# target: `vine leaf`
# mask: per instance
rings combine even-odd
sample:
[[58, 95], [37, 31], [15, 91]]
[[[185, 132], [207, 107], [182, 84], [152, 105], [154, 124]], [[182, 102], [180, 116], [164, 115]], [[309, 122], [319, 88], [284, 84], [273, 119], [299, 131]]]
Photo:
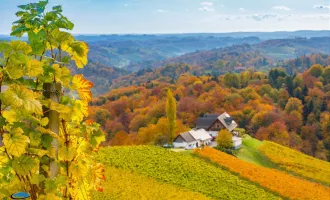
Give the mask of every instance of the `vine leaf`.
[[78, 122], [82, 121], [84, 117], [88, 117], [89, 114], [88, 109], [88, 103], [86, 101], [76, 100], [73, 106], [72, 119], [73, 121], [77, 121]]
[[105, 136], [103, 132], [99, 129], [97, 130], [95, 130], [90, 133], [89, 138], [90, 145], [94, 148], [97, 148], [100, 144], [101, 142], [105, 141]]
[[15, 110], [11, 109], [11, 110], [8, 111], [8, 110], [3, 111], [2, 116], [3, 114], [3, 116], [7, 121], [9, 124], [12, 124], [17, 121], [17, 112], [16, 114]]
[[35, 174], [33, 175], [32, 175], [31, 179], [31, 183], [34, 184], [38, 185], [46, 179], [44, 175], [40, 174]]
[[15, 170], [17, 174], [22, 175], [24, 176], [29, 174], [29, 172], [33, 170], [37, 165], [37, 164], [34, 159], [28, 156], [24, 155], [21, 156], [17, 158], [14, 158], [12, 165], [13, 169]]
[[34, 59], [29, 62], [28, 61], [27, 70], [27, 75], [31, 77], [37, 76], [43, 73], [43, 63], [37, 60]]
[[4, 99], [4, 104], [7, 105], [11, 106], [13, 108], [19, 109], [23, 109], [29, 112], [29, 113], [42, 114], [42, 106], [40, 102], [36, 99], [37, 95], [37, 94], [23, 86], [20, 86], [16, 84], [14, 84], [9, 86], [8, 91], [4, 92], [3, 101]]
[[28, 137], [24, 135], [23, 136], [23, 131], [21, 128], [17, 128], [13, 130], [12, 133], [3, 135], [3, 142], [8, 152], [8, 154], [18, 157], [25, 153], [25, 149], [30, 141]]
[[78, 94], [80, 98], [81, 99], [90, 102], [92, 99], [92, 93], [90, 89], [94, 86], [94, 84], [88, 80], [83, 77], [83, 75], [76, 75], [73, 77], [72, 84], [73, 82], [73, 87], [77, 89]]
[[36, 155], [39, 157], [41, 157], [47, 154], [48, 152], [48, 151], [41, 149], [33, 148], [29, 148], [28, 147], [27, 152], [31, 154]]
[[57, 64], [55, 64], [52, 66], [54, 70], [55, 70], [54, 75], [57, 81], [61, 82], [64, 86], [69, 86], [69, 85], [71, 78], [71, 74], [69, 69], [67, 68], [62, 68]]
[[62, 146], [58, 151], [58, 156], [59, 160], [66, 161], [72, 161], [74, 158], [76, 154], [76, 153], [75, 149], [66, 147], [67, 146]]
[[69, 48], [67, 50], [68, 53], [72, 55], [71, 57], [73, 61], [75, 61], [76, 64], [78, 68], [83, 68], [86, 64], [87, 66], [88, 61], [87, 56], [89, 50], [88, 46], [85, 42], [77, 41], [76, 41], [69, 44]]

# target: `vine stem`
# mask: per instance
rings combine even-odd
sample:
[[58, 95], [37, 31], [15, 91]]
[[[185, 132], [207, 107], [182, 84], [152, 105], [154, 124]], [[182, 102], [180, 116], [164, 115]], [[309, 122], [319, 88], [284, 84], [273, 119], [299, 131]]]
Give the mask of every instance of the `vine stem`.
[[[67, 131], [66, 124], [65, 120], [63, 119], [62, 118], [61, 122], [64, 134], [65, 134], [65, 144], [67, 148], [68, 150], [69, 148], [69, 135]], [[66, 166], [66, 174], [69, 179], [70, 172], [69, 174], [69, 161], [67, 161], [65, 162]], [[68, 196], [68, 186], [66, 185], [65, 194], [66, 199]], [[71, 197], [70, 198], [71, 200]]]

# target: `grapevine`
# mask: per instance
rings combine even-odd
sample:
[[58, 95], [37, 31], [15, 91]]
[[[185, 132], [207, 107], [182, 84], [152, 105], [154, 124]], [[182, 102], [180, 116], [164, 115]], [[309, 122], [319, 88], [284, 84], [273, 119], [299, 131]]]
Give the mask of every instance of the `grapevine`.
[[0, 134], [4, 144], [0, 149], [0, 199], [5, 198], [18, 190], [22, 190], [30, 194], [32, 200], [39, 199], [90, 199], [89, 190], [100, 189], [104, 178], [102, 165], [95, 162], [92, 157], [92, 152], [98, 150], [99, 145], [105, 138], [99, 124], [84, 120], [88, 115], [88, 103], [92, 98], [91, 89], [94, 85], [81, 75], [71, 75], [68, 67], [72, 65], [82, 68], [87, 64], [88, 45], [84, 42], [76, 41], [68, 31], [73, 29], [74, 24], [62, 15], [62, 6], [54, 6], [50, 11], [46, 11], [47, 1], [17, 6], [20, 10], [15, 15], [20, 19], [13, 23], [11, 36], [22, 37], [25, 33], [28, 37], [28, 43], [21, 40], [0, 43], [0, 86], [4, 86], [0, 96]]

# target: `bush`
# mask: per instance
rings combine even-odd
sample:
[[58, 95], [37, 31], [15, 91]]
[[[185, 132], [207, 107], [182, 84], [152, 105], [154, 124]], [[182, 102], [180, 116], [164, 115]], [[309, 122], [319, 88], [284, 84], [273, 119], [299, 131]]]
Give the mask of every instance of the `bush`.
[[219, 131], [218, 136], [216, 139], [216, 141], [218, 145], [220, 148], [224, 148], [229, 149], [233, 147], [232, 139], [232, 135], [228, 130], [224, 129], [223, 129]]

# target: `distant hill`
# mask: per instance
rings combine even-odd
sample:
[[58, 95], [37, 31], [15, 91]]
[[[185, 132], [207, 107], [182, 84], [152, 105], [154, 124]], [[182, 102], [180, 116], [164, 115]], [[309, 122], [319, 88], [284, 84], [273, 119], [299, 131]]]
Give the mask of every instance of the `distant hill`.
[[319, 53], [330, 54], [330, 37], [314, 37], [312, 38], [306, 38], [284, 39], [279, 39], [267, 40], [257, 44], [253, 46], [263, 54], [263, 55], [268, 56], [274, 60], [279, 60], [288, 59], [307, 54], [312, 54]]
[[182, 63], [193, 65], [199, 65], [205, 68], [218, 65], [217, 61], [222, 61], [226, 63], [224, 69], [233, 71], [240, 68], [243, 69], [247, 67], [262, 68], [267, 68], [270, 63], [274, 63], [280, 60], [291, 59], [302, 55], [319, 53], [326, 54], [330, 54], [330, 37], [317, 37], [313, 38], [277, 39], [263, 41], [259, 43], [250, 45], [246, 44], [240, 45], [235, 45], [227, 47], [209, 50], [200, 50], [190, 53], [160, 61], [152, 62], [145, 62], [133, 64], [129, 66], [132, 69], [136, 70], [144, 68], [155, 68], [169, 64]]
[[260, 39], [256, 37], [236, 38], [228, 37], [215, 37], [211, 36], [207, 37], [196, 37], [188, 36], [184, 37], [170, 36], [137, 36], [133, 37], [125, 36], [120, 37], [110, 36], [100, 36], [100, 38], [95, 38], [91, 39], [88, 37], [81, 37], [81, 39], [88, 42], [90, 48], [89, 59], [97, 61], [105, 65], [113, 66], [119, 68], [124, 68], [130, 71], [136, 71], [141, 68], [134, 68], [135, 64], [139, 65], [139, 64], [143, 65], [146, 63], [151, 63], [192, 52], [199, 50], [206, 50], [224, 47], [236, 44], [243, 44], [241, 43], [254, 44], [260, 42]]

